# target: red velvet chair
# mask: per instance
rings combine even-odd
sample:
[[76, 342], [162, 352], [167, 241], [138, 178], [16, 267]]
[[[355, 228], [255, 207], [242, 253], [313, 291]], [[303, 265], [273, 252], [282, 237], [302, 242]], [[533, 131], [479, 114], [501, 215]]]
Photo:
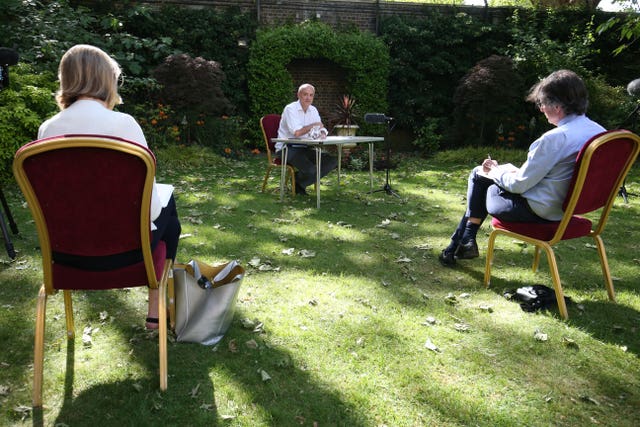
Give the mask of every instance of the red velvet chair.
[[[271, 171], [274, 167], [281, 168], [282, 164], [280, 157], [275, 157], [275, 144], [270, 140], [277, 137], [281, 116], [278, 114], [269, 114], [264, 116], [260, 119], [260, 123], [267, 153], [267, 168], [262, 187], [262, 192], [264, 192]], [[295, 170], [293, 166], [288, 164], [287, 167], [287, 176], [290, 177], [292, 196], [295, 196]]]
[[[591, 236], [594, 240], [597, 248], [608, 294], [610, 300], [615, 301], [615, 295], [603, 241], [601, 237], [620, 187], [638, 155], [640, 147], [640, 138], [629, 131], [618, 130], [605, 132], [596, 136], [586, 143], [577, 156], [574, 174], [563, 206], [564, 215], [561, 221], [548, 223], [511, 223], [492, 218], [493, 230], [489, 236], [484, 280], [485, 286], [489, 287], [495, 241], [499, 234], [535, 245], [533, 272], [537, 270], [540, 258], [540, 248], [546, 252], [560, 314], [565, 319], [569, 318], [554, 253], [553, 246], [562, 240]], [[580, 215], [600, 210], [599, 216], [594, 228], [592, 221]]]
[[[159, 289], [159, 351], [160, 389], [167, 389], [167, 321], [166, 300], [167, 284], [172, 262], [165, 259], [166, 247], [161, 241], [152, 253], [151, 248], [150, 202], [155, 173], [155, 158], [149, 150], [137, 144], [119, 138], [84, 135], [69, 135], [38, 140], [21, 147], [16, 153], [13, 165], [14, 174], [30, 208], [37, 228], [43, 264], [43, 282], [37, 299], [34, 362], [33, 407], [42, 406], [42, 389], [46, 308], [47, 297], [63, 290], [68, 339], [74, 339], [74, 329], [71, 290], [96, 290], [144, 286]], [[94, 264], [91, 270], [78, 268], [77, 262]], [[127, 262], [123, 264], [121, 258], [126, 256]], [[127, 265], [117, 268], [109, 265]]]

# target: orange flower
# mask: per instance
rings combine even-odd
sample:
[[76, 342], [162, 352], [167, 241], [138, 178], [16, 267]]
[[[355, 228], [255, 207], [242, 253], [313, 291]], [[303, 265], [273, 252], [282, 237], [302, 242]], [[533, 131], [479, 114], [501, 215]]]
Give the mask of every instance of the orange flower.
[[260, 154], [260, 150], [256, 148], [254, 148], [251, 152], [254, 154]]
[[152, 119], [151, 122], [152, 125], [156, 125], [158, 123], [156, 119]]
[[232, 149], [231, 151], [231, 149], [227, 147], [227, 148], [224, 149], [224, 152], [227, 154], [231, 154]]
[[500, 135], [502, 136], [498, 136], [498, 140], [500, 141], [504, 141], [505, 137], [504, 139], [504, 136]]

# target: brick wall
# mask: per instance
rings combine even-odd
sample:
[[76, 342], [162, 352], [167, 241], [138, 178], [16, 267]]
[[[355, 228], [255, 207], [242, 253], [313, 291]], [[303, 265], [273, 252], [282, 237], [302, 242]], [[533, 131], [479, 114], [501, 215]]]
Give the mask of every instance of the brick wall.
[[[314, 99], [314, 104], [318, 110], [322, 118], [325, 125], [329, 126], [330, 117], [338, 101], [338, 97], [346, 93], [346, 83], [343, 70], [341, 66], [329, 60], [323, 59], [297, 59], [288, 64], [287, 68], [291, 75], [296, 89], [303, 83], [311, 83], [316, 89], [316, 93]], [[291, 97], [292, 101], [296, 99], [296, 94], [292, 92]]]
[[193, 8], [203, 8], [207, 7], [222, 8], [230, 6], [238, 6], [244, 11], [253, 12], [262, 25], [276, 25], [286, 23], [295, 23], [310, 19], [315, 19], [333, 26], [348, 25], [354, 25], [361, 29], [377, 33], [379, 18], [383, 16], [394, 15], [409, 15], [418, 16], [423, 15], [430, 11], [436, 10], [441, 13], [447, 13], [451, 14], [463, 11], [471, 15], [482, 16], [493, 21], [500, 21], [511, 14], [512, 8], [489, 8], [470, 6], [457, 6], [376, 0], [288, 0], [237, 0], [233, 1], [217, 0], [147, 0], [140, 3], [158, 6], [165, 4], [177, 4]]

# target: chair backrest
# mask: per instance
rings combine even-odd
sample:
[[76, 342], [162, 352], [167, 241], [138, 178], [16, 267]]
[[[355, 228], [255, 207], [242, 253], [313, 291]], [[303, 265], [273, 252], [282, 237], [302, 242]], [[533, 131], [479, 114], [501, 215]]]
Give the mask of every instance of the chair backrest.
[[281, 115], [277, 114], [267, 114], [260, 119], [261, 128], [270, 162], [272, 154], [275, 150], [275, 144], [271, 140], [272, 138], [276, 138], [278, 134], [278, 130], [280, 123]]
[[577, 156], [574, 174], [563, 207], [566, 215], [583, 214], [603, 208], [600, 227], [602, 227], [625, 178], [636, 159], [640, 150], [640, 138], [631, 132], [624, 130], [606, 131], [595, 136], [585, 144]]
[[150, 284], [155, 276], [150, 246], [150, 204], [155, 172], [155, 157], [148, 149], [135, 143], [118, 138], [90, 135], [67, 135], [34, 141], [20, 148], [16, 153], [13, 166], [14, 174], [32, 212], [38, 232], [43, 260], [44, 280], [46, 286], [55, 288], [52, 265], [59, 258], [79, 258], [90, 263], [131, 255], [137, 256], [144, 264]]

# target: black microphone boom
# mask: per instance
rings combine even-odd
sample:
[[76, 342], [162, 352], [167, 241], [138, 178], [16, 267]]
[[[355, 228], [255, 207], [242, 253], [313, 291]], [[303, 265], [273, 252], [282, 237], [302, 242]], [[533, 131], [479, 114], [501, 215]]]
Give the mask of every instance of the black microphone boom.
[[365, 122], [371, 124], [379, 124], [386, 123], [393, 120], [393, 118], [389, 117], [382, 113], [365, 113], [364, 118]]
[[13, 49], [8, 48], [4, 47], [0, 47], [0, 66], [4, 65], [5, 66], [16, 65], [19, 60], [19, 56], [17, 52]]

